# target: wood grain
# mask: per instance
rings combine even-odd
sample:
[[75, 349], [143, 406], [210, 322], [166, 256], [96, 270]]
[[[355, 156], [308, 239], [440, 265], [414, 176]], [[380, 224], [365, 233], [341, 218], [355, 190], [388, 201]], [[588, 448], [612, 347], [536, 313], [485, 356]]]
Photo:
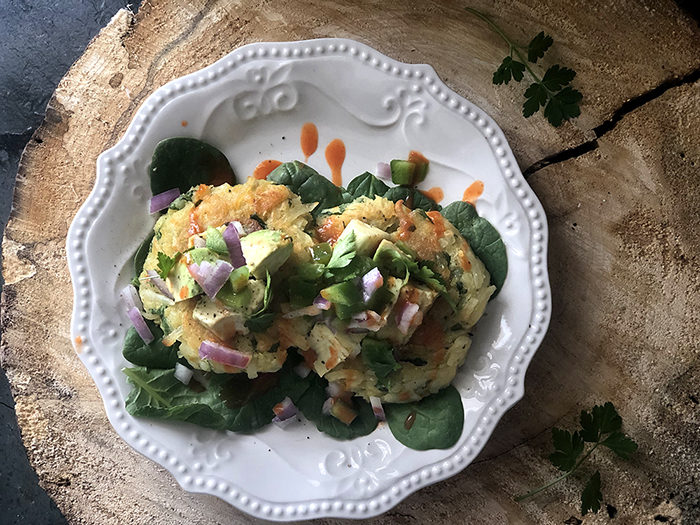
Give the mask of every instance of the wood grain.
[[165, 471], [126, 447], [107, 422], [99, 395], [72, 348], [68, 335], [72, 293], [63, 247], [69, 223], [93, 186], [96, 156], [119, 139], [142, 101], [159, 85], [209, 64], [245, 42], [337, 36], [356, 38], [401, 61], [430, 63], [450, 86], [488, 111], [504, 130], [523, 169], [546, 157], [590, 140], [592, 151], [535, 171], [529, 180], [547, 211], [551, 232], [550, 266], [555, 310], [549, 334], [528, 370], [525, 399], [505, 415], [481, 456], [461, 474], [417, 493], [372, 523], [561, 523], [578, 514], [578, 498], [583, 482], [578, 476], [527, 503], [515, 504], [511, 497], [555, 475], [547, 460], [552, 425], [573, 426], [581, 409], [611, 399], [621, 411], [628, 431], [641, 445], [633, 462], [624, 462], [602, 452], [586, 471], [601, 470], [608, 509], [584, 522], [604, 523], [615, 513], [615, 523], [700, 522], [697, 482], [700, 471], [700, 282], [698, 275], [700, 198], [698, 194], [700, 155], [700, 84], [687, 80], [655, 90], [653, 99], [600, 129], [624, 103], [678, 77], [693, 78], [700, 66], [700, 30], [673, 2], [562, 2], [508, 1], [499, 3], [496, 18], [524, 43], [542, 29], [554, 36], [553, 58], [579, 71], [575, 83], [585, 96], [581, 118], [554, 130], [539, 116], [526, 120], [520, 114], [523, 85], [492, 87], [490, 77], [505, 52], [502, 42], [456, 2], [246, 2], [146, 1], [136, 16], [121, 10], [64, 77], [50, 103], [45, 121], [26, 148], [19, 171], [12, 216], [3, 239], [2, 362], [12, 386], [24, 443], [42, 484], [72, 523], [252, 523], [256, 521], [213, 497], [185, 493]]

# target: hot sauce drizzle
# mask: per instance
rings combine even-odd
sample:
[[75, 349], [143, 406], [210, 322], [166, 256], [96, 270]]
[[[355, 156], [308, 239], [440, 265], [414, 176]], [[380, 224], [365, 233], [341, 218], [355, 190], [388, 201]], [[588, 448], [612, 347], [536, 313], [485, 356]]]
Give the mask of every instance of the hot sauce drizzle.
[[318, 131], [316, 126], [311, 122], [307, 122], [302, 126], [300, 138], [300, 143], [302, 151], [305, 156], [305, 162], [316, 151], [318, 144]]
[[344, 142], [339, 139], [333, 139], [327, 146], [325, 150], [326, 161], [331, 169], [332, 177], [332, 182], [337, 186], [342, 186], [342, 180], [341, 169], [344, 161], [346, 152]]
[[429, 162], [427, 158], [419, 152], [415, 150], [411, 150], [409, 153], [407, 161], [417, 164], [428, 164]]
[[438, 203], [442, 201], [444, 197], [444, 191], [439, 187], [433, 187], [427, 190], [419, 190], [422, 194], [429, 198]]
[[199, 225], [196, 214], [196, 208], [190, 212], [189, 219], [188, 235], [191, 236], [202, 232]]
[[438, 237], [442, 237], [445, 231], [444, 221], [440, 212], [436, 211], [430, 211], [426, 213], [432, 222], [433, 222], [436, 236]]
[[256, 179], [266, 179], [269, 174], [276, 168], [282, 164], [280, 161], [272, 159], [264, 160], [257, 165], [253, 172], [252, 177]]
[[482, 181], [476, 180], [465, 190], [463, 196], [462, 200], [471, 204], [474, 205], [479, 197], [482, 195], [484, 189], [484, 185]]

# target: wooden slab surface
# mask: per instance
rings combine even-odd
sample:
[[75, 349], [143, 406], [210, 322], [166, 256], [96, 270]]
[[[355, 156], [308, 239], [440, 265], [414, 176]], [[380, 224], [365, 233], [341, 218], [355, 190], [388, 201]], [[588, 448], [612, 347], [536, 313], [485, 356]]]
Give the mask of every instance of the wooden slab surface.
[[[401, 61], [430, 63], [451, 87], [484, 108], [502, 127], [547, 212], [551, 231], [549, 260], [554, 300], [552, 327], [528, 370], [525, 399], [504, 417], [480, 457], [461, 474], [414, 495], [371, 523], [577, 523], [582, 478], [576, 476], [532, 501], [517, 505], [511, 498], [556, 474], [546, 458], [551, 450], [551, 426], [573, 427], [580, 410], [611, 399], [622, 413], [626, 430], [641, 446], [633, 462], [623, 462], [604, 452], [585, 471], [602, 470], [606, 506], [598, 515], [585, 517], [584, 523], [700, 523], [700, 263], [700, 129], [700, 30], [672, 1], [539, 2], [510, 0], [499, 3], [495, 18], [525, 43], [541, 29], [555, 37], [552, 58], [579, 71], [575, 84], [585, 95], [581, 118], [554, 130], [540, 115], [527, 120], [519, 114], [524, 85], [492, 87], [490, 76], [506, 52], [501, 41], [457, 2], [208, 1], [156, 0], [144, 3], [136, 16], [121, 10], [65, 76], [51, 100], [46, 119], [26, 149], [19, 169], [13, 212], [3, 239], [2, 362], [12, 386], [22, 436], [41, 483], [71, 523], [204, 524], [253, 523], [253, 519], [213, 497], [184, 493], [169, 474], [127, 447], [108, 424], [98, 392], [72, 349], [69, 334], [72, 294], [64, 247], [68, 225], [94, 183], [96, 156], [120, 138], [138, 107], [158, 85], [203, 67], [245, 43], [334, 36], [358, 39]], [[489, 2], [471, 4], [495, 12]]]

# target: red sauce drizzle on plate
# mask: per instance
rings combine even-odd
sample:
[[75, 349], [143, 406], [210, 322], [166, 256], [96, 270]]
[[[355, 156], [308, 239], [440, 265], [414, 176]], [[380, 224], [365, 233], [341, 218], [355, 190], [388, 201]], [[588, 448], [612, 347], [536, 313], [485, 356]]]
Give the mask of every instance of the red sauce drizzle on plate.
[[305, 156], [305, 162], [316, 151], [318, 144], [318, 131], [316, 126], [311, 122], [307, 122], [302, 126], [300, 138], [300, 143], [302, 151]]
[[478, 180], [472, 183], [464, 192], [462, 200], [471, 204], [475, 205], [477, 200], [482, 194], [484, 189], [484, 185], [482, 181]]
[[332, 182], [337, 186], [342, 186], [342, 180], [341, 169], [345, 159], [346, 151], [343, 141], [339, 139], [333, 139], [328, 145], [325, 150], [325, 154], [326, 160], [331, 170], [332, 176]]
[[431, 199], [437, 203], [441, 202], [444, 198], [444, 194], [443, 190], [439, 187], [433, 187], [427, 190], [419, 190], [422, 194]]
[[256, 179], [266, 179], [269, 174], [276, 168], [282, 164], [280, 161], [272, 159], [264, 160], [257, 165], [253, 172], [252, 177]]

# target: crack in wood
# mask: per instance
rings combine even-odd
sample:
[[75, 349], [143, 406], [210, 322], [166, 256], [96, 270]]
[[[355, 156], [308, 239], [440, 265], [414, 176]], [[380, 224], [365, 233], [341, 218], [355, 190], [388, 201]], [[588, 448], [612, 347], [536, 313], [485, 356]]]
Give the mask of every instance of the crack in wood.
[[658, 98], [671, 89], [696, 82], [700, 79], [700, 67], [683, 76], [670, 78], [653, 88], [624, 102], [618, 109], [613, 112], [612, 116], [599, 125], [593, 128], [595, 138], [548, 156], [534, 163], [523, 171], [523, 176], [527, 179], [536, 172], [548, 166], [576, 158], [597, 149], [599, 145], [598, 140], [614, 129], [621, 120], [628, 114], [638, 109], [648, 103]]
[[[133, 117], [133, 112], [142, 102], [145, 98], [153, 92], [152, 85], [157, 71], [162, 59], [168, 55], [168, 53], [192, 34], [199, 24], [212, 9], [216, 0], [208, 0], [205, 4], [189, 22], [176, 38], [167, 43], [153, 59], [147, 71], [143, 88], [133, 97], [127, 109], [121, 114], [114, 127], [108, 142], [110, 145], [114, 144], [119, 136], [124, 132], [126, 121], [130, 121]], [[131, 31], [132, 33], [137, 20], [132, 16], [129, 27], [123, 36], [127, 36]]]
[[514, 450], [526, 445], [530, 442], [536, 439], [546, 432], [549, 431], [557, 425], [564, 419], [571, 415], [573, 411], [569, 411], [564, 413], [549, 426], [530, 436], [502, 452], [490, 457], [478, 460], [472, 462], [470, 466], [486, 463], [508, 454]]

